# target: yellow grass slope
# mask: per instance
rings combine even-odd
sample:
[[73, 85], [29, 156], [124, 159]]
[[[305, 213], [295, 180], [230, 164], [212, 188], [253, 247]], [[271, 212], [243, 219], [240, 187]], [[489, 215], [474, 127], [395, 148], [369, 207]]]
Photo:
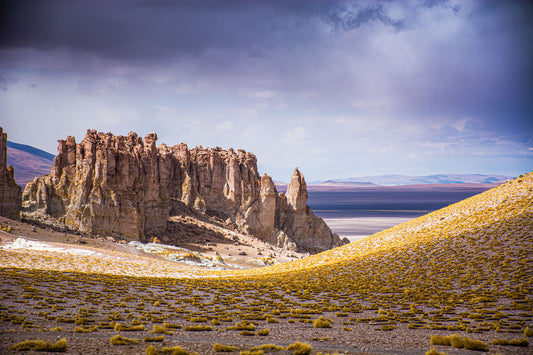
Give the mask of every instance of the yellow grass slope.
[[487, 191], [439, 210], [391, 228], [350, 244], [296, 261], [267, 268], [248, 270], [247, 275], [261, 275], [297, 271], [313, 268], [317, 271], [322, 267], [336, 265], [345, 265], [351, 262], [366, 262], [375, 261], [378, 265], [391, 262], [395, 269], [389, 272], [407, 271], [421, 274], [424, 269], [428, 277], [432, 274], [432, 270], [439, 273], [455, 268], [463, 274], [473, 271], [485, 273], [490, 270], [491, 279], [499, 274], [498, 265], [502, 271], [507, 272], [509, 267], [517, 269], [528, 264], [531, 268], [533, 249], [533, 173], [532, 172]]
[[[24, 252], [0, 250], [0, 263], [3, 281], [0, 287], [5, 305], [0, 310], [0, 320], [24, 327], [37, 326], [42, 330], [63, 325], [64, 317], [83, 320], [89, 310], [76, 307], [79, 299], [91, 304], [91, 322], [105, 329], [110, 321], [124, 321], [128, 318], [146, 322], [184, 325], [183, 329], [172, 328], [176, 335], [191, 331], [249, 331], [247, 327], [268, 332], [292, 342], [297, 334], [304, 342], [331, 337], [339, 344], [349, 344], [363, 334], [374, 343], [388, 344], [402, 338], [401, 347], [428, 348], [431, 335], [475, 333], [474, 338], [487, 342], [501, 338], [505, 340], [528, 342], [520, 337], [530, 334], [533, 315], [533, 172], [479, 195], [348, 245], [294, 262], [240, 272], [213, 272], [191, 268], [173, 271], [179, 278], [157, 270], [176, 263], [144, 264], [152, 262], [147, 258], [134, 258], [131, 264], [107, 254], [95, 273], [96, 255], [89, 258], [62, 256], [48, 252], [24, 257]], [[130, 277], [115, 271], [130, 267], [142, 269], [137, 277]], [[46, 269], [49, 262], [50, 270], [71, 270], [76, 272], [41, 271], [34, 268]], [[128, 270], [128, 275], [135, 276], [138, 269]], [[40, 301], [45, 293], [50, 304]]]

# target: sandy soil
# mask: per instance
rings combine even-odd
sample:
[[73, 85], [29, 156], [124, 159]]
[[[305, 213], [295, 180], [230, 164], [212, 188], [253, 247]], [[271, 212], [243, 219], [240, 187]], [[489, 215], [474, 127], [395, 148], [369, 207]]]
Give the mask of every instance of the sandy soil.
[[[210, 223], [198, 225], [201, 221], [177, 217], [172, 217], [173, 220], [186, 230], [178, 230], [173, 233], [169, 233], [161, 238], [168, 243], [158, 240], [158, 243], [176, 246], [209, 258], [222, 257], [226, 265], [223, 269], [229, 270], [254, 268], [268, 265], [272, 263], [281, 263], [302, 258], [309, 254], [287, 251], [270, 245], [250, 236], [237, 233]], [[66, 232], [58, 232], [51, 228], [9, 219], [0, 215], [0, 225], [11, 227], [11, 233], [0, 232], [0, 245], [11, 243], [20, 237], [27, 239], [53, 244], [57, 247], [95, 248], [122, 253], [142, 256], [164, 261], [162, 256], [156, 253], [148, 253], [131, 246], [128, 242], [111, 237], [82, 235]]]
[[[211, 290], [191, 288], [187, 281], [165, 280], [152, 283], [146, 278], [121, 278], [98, 275], [102, 272], [114, 274], [124, 271], [123, 275], [155, 276], [152, 270], [162, 270], [182, 275], [195, 274], [190, 265], [166, 260], [157, 254], [147, 253], [110, 238], [92, 237], [63, 233], [21, 222], [0, 218], [0, 224], [11, 227], [13, 233], [0, 233], [1, 245], [5, 246], [22, 237], [58, 248], [89, 251], [100, 254], [80, 255], [75, 253], [68, 256], [74, 265], [85, 265], [88, 273], [75, 274], [70, 272], [55, 273], [36, 269], [53, 269], [49, 264], [39, 268], [37, 263], [50, 262], [60, 257], [58, 252], [32, 250], [9, 251], [11, 258], [15, 252], [23, 269], [4, 269], [0, 289], [1, 300], [0, 305], [0, 354], [10, 354], [9, 346], [25, 340], [43, 340], [53, 342], [66, 337], [69, 347], [68, 354], [144, 354], [149, 343], [143, 342], [144, 337], [160, 335], [149, 334], [154, 326], [166, 322], [183, 326], [166, 335], [163, 342], [154, 344], [158, 349], [179, 345], [188, 350], [200, 354], [214, 354], [213, 345], [217, 343], [236, 346], [235, 354], [262, 344], [275, 344], [285, 347], [296, 341], [302, 341], [314, 347], [312, 353], [375, 354], [391, 354], [422, 355], [432, 347], [429, 340], [431, 335], [448, 335], [449, 332], [424, 329], [409, 329], [407, 324], [398, 323], [392, 332], [381, 330], [381, 324], [357, 323], [355, 318], [376, 316], [373, 309], [341, 317], [335, 312], [325, 312], [321, 315], [333, 321], [333, 328], [314, 328], [305, 318], [279, 317], [279, 323], [268, 323], [264, 320], [254, 320], [257, 330], [269, 328], [269, 336], [247, 336], [227, 328], [239, 321], [239, 310], [227, 308], [234, 313], [232, 322], [213, 325], [213, 331], [192, 332], [183, 329], [189, 325], [208, 325], [212, 323], [197, 323], [184, 316], [183, 311], [193, 315], [224, 304], [213, 304], [214, 296]], [[233, 256], [240, 257], [243, 265], [254, 266], [247, 259], [259, 257], [270, 251], [274, 256], [278, 251], [237, 234], [235, 239], [209, 233], [197, 242], [185, 241], [179, 245], [211, 256], [218, 253], [228, 260]], [[140, 320], [146, 329], [139, 331], [119, 331], [104, 329], [88, 333], [75, 333], [76, 327], [89, 327], [114, 321], [128, 325], [134, 320]], [[138, 345], [110, 345], [110, 338], [116, 334], [141, 340]], [[532, 347], [510, 349], [491, 346], [503, 354], [533, 354]], [[83, 308], [91, 321], [84, 325], [63, 322], [61, 318], [74, 320], [75, 315], [82, 313]], [[450, 354], [479, 354], [479, 352], [436, 346], [437, 350]], [[249, 304], [263, 290], [252, 290], [242, 301]], [[102, 260], [109, 260], [109, 269], [101, 269], [93, 274], [95, 265]], [[491, 334], [476, 334], [476, 338], [490, 343]], [[290, 255], [279, 252], [279, 261], [290, 259]], [[195, 305], [195, 300], [183, 301], [192, 297], [201, 297], [201, 304]], [[166, 302], [156, 306], [158, 299]], [[29, 351], [25, 354], [36, 354], [39, 352]], [[291, 354], [287, 350], [277, 354]], [[59, 326], [63, 330], [50, 330]], [[145, 318], [152, 314], [156, 319]], [[241, 251], [247, 254], [238, 256]], [[312, 315], [313, 320], [319, 315]]]

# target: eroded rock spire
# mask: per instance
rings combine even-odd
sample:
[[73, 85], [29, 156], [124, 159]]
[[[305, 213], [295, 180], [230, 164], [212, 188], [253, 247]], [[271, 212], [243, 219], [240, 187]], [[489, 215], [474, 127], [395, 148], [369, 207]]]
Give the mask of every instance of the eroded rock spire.
[[259, 176], [256, 157], [251, 153], [241, 150], [196, 147], [190, 150], [184, 143], [170, 147], [164, 144], [156, 147], [157, 135], [151, 132], [142, 139], [132, 132], [125, 136], [120, 136], [88, 130], [84, 139], [77, 145], [73, 137], [59, 141], [58, 154], [55, 159], [50, 174], [36, 179], [27, 185], [23, 195], [23, 206], [28, 217], [42, 215], [51, 216], [68, 228], [92, 234], [105, 234], [143, 241], [149, 236], [164, 233], [168, 219], [177, 204], [183, 204], [202, 213], [212, 214], [233, 221], [242, 232], [251, 234], [271, 243], [302, 251], [320, 251], [343, 244], [339, 238], [331, 232], [322, 220], [313, 215], [307, 205], [307, 191], [304, 176], [296, 169], [293, 174], [287, 195], [277, 193], [274, 183], [268, 175]]

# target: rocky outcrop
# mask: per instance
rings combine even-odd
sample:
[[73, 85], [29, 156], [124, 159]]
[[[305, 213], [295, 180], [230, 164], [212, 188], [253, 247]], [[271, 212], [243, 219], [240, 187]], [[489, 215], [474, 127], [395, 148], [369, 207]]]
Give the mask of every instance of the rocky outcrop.
[[199, 212], [231, 221], [237, 225], [241, 232], [248, 233], [271, 243], [295, 250], [312, 252], [331, 248], [342, 244], [338, 236], [332, 233], [324, 222], [315, 216], [307, 205], [307, 193], [304, 177], [296, 169], [287, 194], [278, 194], [271, 178], [265, 174], [262, 178], [258, 173], [256, 156], [243, 150], [195, 147], [191, 150], [183, 143], [172, 147], [162, 144], [156, 147], [157, 134], [151, 132], [143, 140], [131, 131], [128, 136], [116, 136], [88, 130], [85, 138], [77, 145], [73, 136], [59, 142], [58, 153], [49, 174], [35, 180], [27, 185], [23, 195], [23, 206], [27, 216], [48, 215], [63, 223], [68, 228], [91, 234], [105, 234], [143, 241], [165, 232], [167, 221], [179, 204], [183, 204]]
[[22, 190], [20, 186], [16, 184], [14, 176], [14, 170], [12, 166], [7, 167], [7, 134], [3, 132], [3, 128], [0, 126], [0, 215], [14, 219], [18, 219], [21, 206], [21, 202]]

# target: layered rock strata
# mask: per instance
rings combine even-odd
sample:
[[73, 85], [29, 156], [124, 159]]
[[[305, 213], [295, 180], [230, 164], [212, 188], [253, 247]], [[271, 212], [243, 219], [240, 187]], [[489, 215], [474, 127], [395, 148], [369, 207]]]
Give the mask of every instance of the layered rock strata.
[[14, 219], [18, 219], [21, 207], [21, 202], [22, 190], [20, 186], [16, 184], [14, 176], [14, 170], [12, 166], [7, 167], [7, 134], [3, 132], [3, 128], [0, 126], [0, 215]]
[[242, 232], [250, 234], [276, 245], [294, 250], [316, 252], [344, 244], [337, 235], [332, 233], [325, 223], [313, 214], [307, 204], [307, 192], [303, 175], [296, 169], [291, 180], [287, 194], [278, 194], [271, 178], [266, 175], [259, 177], [256, 156], [242, 150], [197, 147], [191, 150], [183, 143], [172, 147], [162, 144], [156, 147], [157, 134], [151, 132], [142, 139], [132, 132], [127, 136], [120, 136], [88, 130], [82, 142], [77, 145], [73, 136], [59, 142], [58, 153], [49, 174], [28, 183], [23, 194], [23, 207], [29, 216], [48, 215], [63, 223], [67, 228], [90, 234], [105, 234], [142, 241], [165, 232], [167, 220], [181, 203], [198, 211], [235, 223]]

